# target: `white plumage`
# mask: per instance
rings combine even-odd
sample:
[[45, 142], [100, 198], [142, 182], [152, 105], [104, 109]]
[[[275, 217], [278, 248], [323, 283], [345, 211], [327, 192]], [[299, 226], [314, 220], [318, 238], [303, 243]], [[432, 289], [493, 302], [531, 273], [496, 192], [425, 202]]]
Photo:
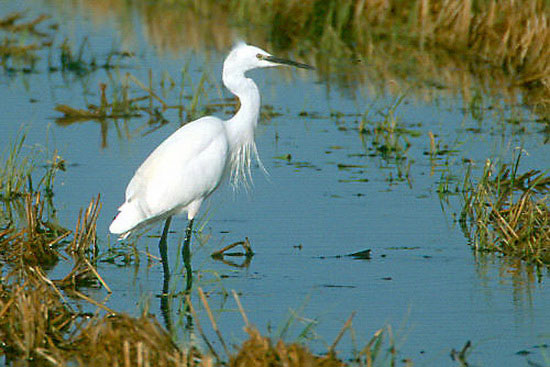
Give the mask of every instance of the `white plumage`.
[[258, 158], [254, 138], [254, 134], [258, 119], [260, 106], [260, 95], [256, 84], [245, 76], [246, 71], [256, 68], [268, 67], [286, 64], [303, 68], [312, 68], [307, 65], [277, 58], [256, 47], [240, 43], [230, 53], [224, 62], [223, 71], [223, 81], [226, 87], [240, 99], [241, 107], [235, 116], [227, 121], [211, 116], [204, 117], [187, 124], [177, 130], [154, 150], [137, 170], [127, 187], [125, 202], [120, 206], [118, 214], [110, 225], [109, 232], [125, 237], [138, 228], [186, 212], [191, 225], [193, 219], [197, 214], [204, 199], [211, 195], [226, 177], [230, 176], [235, 184], [247, 179], [250, 174], [251, 154]]
[[227, 159], [230, 150], [223, 121], [214, 117], [205, 117], [183, 126], [157, 147], [138, 169], [126, 189], [126, 201], [119, 209], [120, 213], [110, 226], [110, 232], [117, 234], [125, 234], [138, 226], [164, 219], [174, 214], [179, 214], [186, 211], [190, 220], [196, 215], [203, 200], [213, 192], [221, 182], [229, 166]]

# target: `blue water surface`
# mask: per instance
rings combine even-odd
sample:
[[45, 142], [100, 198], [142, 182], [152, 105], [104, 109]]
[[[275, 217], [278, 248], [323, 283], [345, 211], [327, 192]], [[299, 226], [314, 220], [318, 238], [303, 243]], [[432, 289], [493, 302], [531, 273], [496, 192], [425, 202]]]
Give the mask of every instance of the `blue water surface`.
[[[464, 111], [461, 96], [445, 96], [428, 103], [411, 94], [394, 111], [399, 124], [416, 133], [404, 136], [410, 145], [399, 159], [385, 158], [376, 150], [375, 136], [358, 134], [357, 127], [365, 111], [384, 111], [396, 97], [372, 92], [367, 87], [350, 92], [320, 81], [316, 72], [272, 69], [250, 72], [262, 92], [263, 104], [272, 106], [279, 115], [261, 120], [256, 142], [267, 175], [255, 164], [253, 189], [235, 191], [226, 184], [204, 205], [192, 246], [196, 285], [207, 291], [220, 328], [229, 342], [237, 344], [245, 340], [244, 324], [229, 291], [237, 291], [250, 319], [262, 332], [295, 341], [303, 331], [314, 351], [324, 353], [353, 311], [354, 338], [348, 332], [337, 348], [342, 358], [351, 358], [377, 330], [390, 324], [400, 357], [412, 359], [417, 366], [454, 365], [448, 354], [470, 340], [473, 346], [467, 359], [475, 365], [498, 366], [525, 365], [527, 359], [549, 364], [549, 349], [535, 347], [550, 341], [548, 273], [537, 279], [525, 268], [494, 255], [475, 256], [455, 219], [460, 209], [460, 196], [451, 195], [447, 204], [436, 192], [447, 162], [457, 178], [449, 184], [452, 191], [460, 182], [464, 159], [472, 160], [478, 173], [487, 158], [509, 160], [519, 146], [526, 150], [521, 167], [545, 170], [550, 166], [549, 148], [535, 123], [525, 122], [527, 133], [514, 135], [514, 127], [499, 122], [500, 111], [488, 112], [482, 124]], [[60, 24], [54, 40], [58, 45], [65, 39], [76, 50], [87, 37], [87, 53], [102, 61], [114, 49], [131, 52], [134, 56], [117, 60], [118, 67], [82, 74], [49, 72], [43, 62], [32, 72], [0, 75], [2, 109], [0, 142], [5, 148], [22, 130], [27, 133], [26, 151], [37, 145], [52, 153], [55, 149], [67, 164], [67, 171], [58, 173], [54, 198], [60, 223], [73, 229], [80, 209], [99, 193], [103, 207], [97, 225], [99, 244], [103, 250], [117, 242], [106, 229], [122, 200], [127, 182], [150, 151], [180, 126], [177, 111], [166, 111], [167, 125], [149, 126], [147, 117], [101, 123], [92, 121], [61, 125], [54, 120], [62, 115], [53, 109], [57, 103], [84, 109], [88, 103], [99, 104], [99, 83], [106, 83], [108, 97], [127, 71], [147, 85], [150, 69], [157, 88], [167, 75], [179, 82], [184, 64], [190, 74], [183, 90], [190, 95], [204, 73], [208, 76], [201, 104], [222, 103], [232, 96], [221, 86], [221, 66], [228, 49], [164, 54], [148, 42], [139, 15], [130, 15], [135, 18], [132, 37], [121, 33], [116, 16], [93, 15], [91, 7], [69, 11], [48, 2], [26, 0], [17, 3], [1, 1], [1, 16], [25, 8], [29, 18], [45, 12], [52, 17], [48, 22]], [[162, 321], [158, 296], [162, 291], [162, 266], [145, 252], [158, 256], [156, 235], [162, 230], [160, 224], [134, 241], [141, 258], [137, 265], [120, 267], [102, 262], [98, 269], [113, 291], [106, 303], [107, 307], [137, 315], [145, 304]], [[210, 258], [211, 252], [248, 236], [256, 254], [247, 267], [233, 267]], [[179, 292], [185, 285], [178, 254], [186, 218], [174, 219], [169, 239], [173, 291]], [[424, 153], [430, 150], [429, 131], [457, 152], [434, 160]], [[173, 300], [171, 313], [178, 339], [187, 340], [180, 296]], [[192, 295], [204, 329], [210, 327], [195, 290]], [[370, 248], [372, 259], [359, 260], [345, 255]], [[380, 114], [368, 112], [368, 129], [385, 118]], [[163, 95], [169, 104], [178, 104], [178, 88]], [[50, 277], [63, 276], [70, 265], [61, 265], [50, 273]], [[108, 294], [104, 289], [86, 291], [100, 301]], [[142, 96], [144, 91], [133, 84], [130, 92]], [[523, 110], [525, 119], [534, 119], [527, 110]], [[288, 331], [283, 331], [288, 320], [293, 318]], [[243, 263], [243, 258], [229, 258], [236, 263]], [[217, 349], [214, 332], [208, 332]], [[50, 158], [46, 152], [35, 159]], [[526, 357], [516, 353], [520, 351], [531, 353]]]

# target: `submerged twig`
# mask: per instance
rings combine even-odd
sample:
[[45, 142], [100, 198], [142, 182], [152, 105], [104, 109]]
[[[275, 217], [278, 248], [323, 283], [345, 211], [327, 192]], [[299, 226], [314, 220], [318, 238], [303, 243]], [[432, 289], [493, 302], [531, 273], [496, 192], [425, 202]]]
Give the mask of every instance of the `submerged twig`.
[[[251, 257], [255, 254], [252, 250], [250, 242], [247, 236], [244, 241], [238, 241], [228, 245], [219, 250], [213, 252], [211, 255], [212, 258], [220, 258], [224, 256], [242, 256]], [[245, 252], [244, 254], [236, 253], [225, 253], [229, 250], [241, 244]]]

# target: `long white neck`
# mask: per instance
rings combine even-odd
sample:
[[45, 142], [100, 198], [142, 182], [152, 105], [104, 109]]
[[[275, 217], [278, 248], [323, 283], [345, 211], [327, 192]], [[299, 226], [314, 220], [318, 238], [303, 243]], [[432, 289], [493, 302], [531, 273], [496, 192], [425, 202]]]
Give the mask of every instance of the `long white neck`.
[[253, 80], [245, 77], [244, 72], [235, 70], [224, 65], [223, 74], [223, 81], [226, 87], [235, 95], [239, 98], [241, 106], [235, 116], [225, 122], [225, 124], [231, 151], [231, 177], [234, 187], [243, 182], [246, 186], [251, 177], [250, 166], [252, 154], [256, 157], [261, 167], [263, 167], [259, 159], [254, 140], [255, 129], [257, 125], [260, 108], [260, 96], [258, 88]]
[[258, 88], [252, 79], [246, 78], [242, 72], [239, 73], [224, 67], [223, 74], [223, 81], [226, 87], [235, 95], [239, 98], [241, 106], [235, 116], [226, 122], [226, 127], [232, 151], [238, 150], [240, 146], [254, 141], [254, 133], [258, 120], [260, 108], [260, 96]]

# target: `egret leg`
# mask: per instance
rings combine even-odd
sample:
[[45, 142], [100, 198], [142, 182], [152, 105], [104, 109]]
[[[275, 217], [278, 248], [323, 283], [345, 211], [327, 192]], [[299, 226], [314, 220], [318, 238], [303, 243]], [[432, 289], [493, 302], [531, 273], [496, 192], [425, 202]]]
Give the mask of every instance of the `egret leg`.
[[187, 282], [186, 285], [186, 292], [190, 291], [192, 286], [192, 275], [191, 260], [190, 245], [192, 233], [192, 227], [194, 219], [190, 219], [187, 227], [185, 233], [184, 246], [183, 244], [182, 252], [183, 260], [186, 271]]
[[163, 267], [164, 275], [164, 279], [165, 283], [163, 288], [163, 292], [167, 293], [168, 284], [170, 277], [170, 271], [168, 262], [167, 249], [167, 237], [172, 217], [171, 216], [166, 219], [162, 235], [159, 244], [159, 251], [161, 256], [161, 260]]
[[171, 307], [170, 303], [170, 299], [168, 295], [169, 291], [170, 273], [167, 252], [167, 237], [172, 217], [171, 216], [166, 219], [164, 227], [159, 244], [159, 251], [161, 256], [161, 260], [163, 268], [163, 287], [162, 294], [160, 298], [161, 307], [161, 313], [163, 316], [167, 329], [172, 333]]

